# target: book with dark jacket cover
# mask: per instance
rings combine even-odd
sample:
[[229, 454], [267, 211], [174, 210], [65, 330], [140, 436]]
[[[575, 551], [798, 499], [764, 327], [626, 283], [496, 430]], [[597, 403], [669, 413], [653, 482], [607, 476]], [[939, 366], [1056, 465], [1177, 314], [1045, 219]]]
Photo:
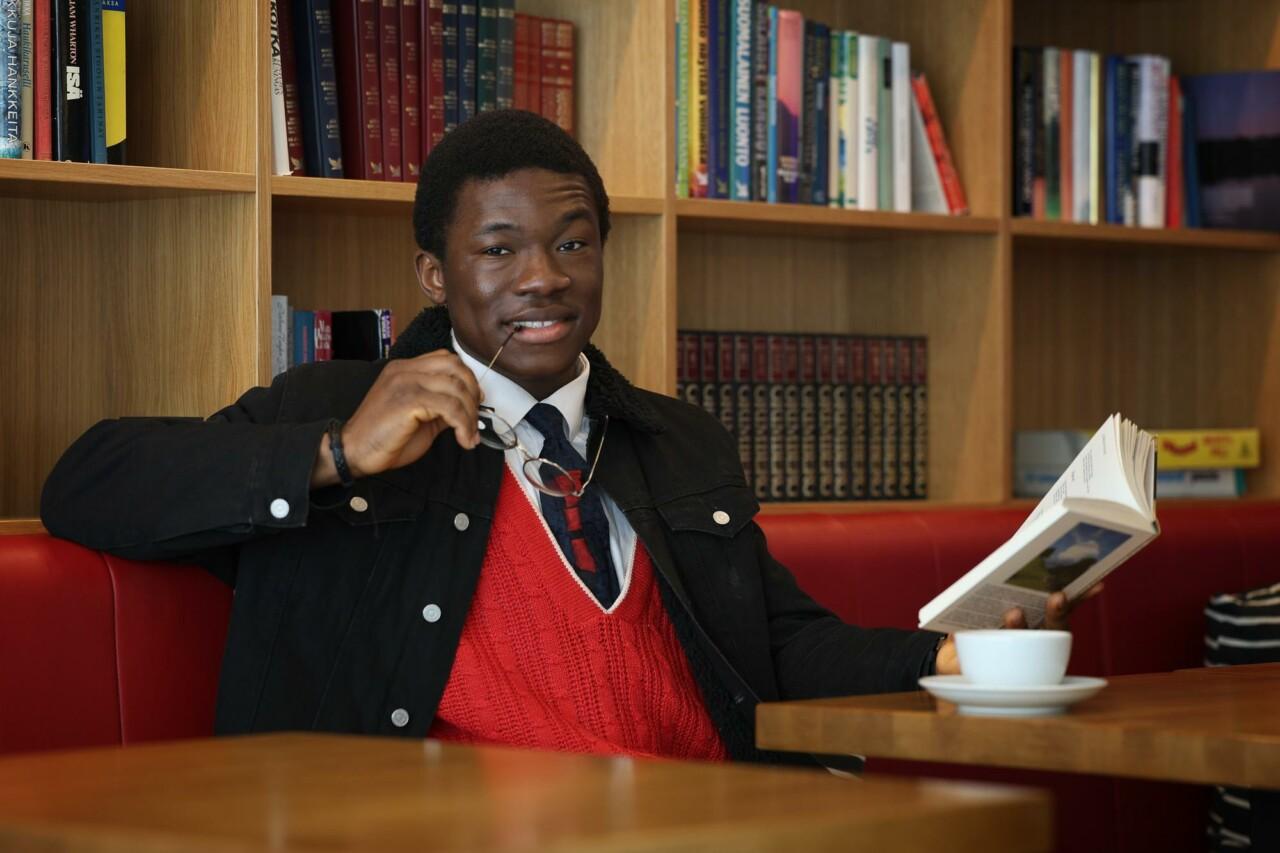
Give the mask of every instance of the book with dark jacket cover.
[[478, 0], [477, 5], [478, 10], [476, 90], [477, 112], [491, 111], [497, 108], [498, 24], [498, 0]]
[[88, 162], [107, 164], [105, 70], [103, 49], [102, 10], [102, 0], [88, 0], [88, 14], [85, 31], [88, 39], [88, 50], [90, 69], [89, 75], [90, 87], [88, 141]]
[[816, 68], [810, 70], [814, 77], [814, 87], [813, 100], [805, 105], [806, 112], [813, 112], [816, 136], [814, 152], [814, 170], [811, 197], [811, 203], [826, 206], [829, 201], [829, 186], [828, 177], [831, 167], [830, 136], [830, 122], [834, 119], [830, 112], [830, 87], [831, 35], [829, 27], [824, 24], [818, 24], [816, 38], [817, 49]]
[[502, 109], [512, 108], [514, 104], [514, 62], [515, 40], [515, 0], [498, 0], [497, 58], [497, 108]]
[[53, 15], [52, 30], [54, 45], [55, 76], [53, 122], [54, 160], [85, 162], [89, 159], [88, 123], [89, 119], [88, 93], [91, 86], [89, 56], [84, 50], [86, 26], [84, 19], [87, 9], [86, 0], [53, 0]]
[[285, 127], [290, 175], [305, 175], [305, 154], [302, 136], [302, 115], [298, 77], [296, 48], [296, 33], [293, 21], [293, 5], [291, 0], [279, 0], [277, 5], [285, 115]]
[[734, 337], [732, 333], [722, 332], [716, 333], [717, 361], [716, 383], [717, 397], [717, 414], [726, 431], [733, 434], [736, 428], [735, 391], [735, 360]]
[[422, 66], [421, 83], [423, 98], [423, 160], [443, 138], [445, 130], [444, 43], [443, 0], [426, 0], [421, 14], [422, 28]]
[[833, 356], [834, 338], [829, 335], [818, 335], [815, 340], [816, 358], [816, 397], [817, 419], [816, 425], [817, 457], [817, 499], [830, 500], [834, 498], [835, 464], [834, 443], [835, 439], [834, 424], [834, 365]]
[[883, 443], [883, 390], [879, 385], [881, 362], [879, 338], [861, 338], [857, 343], [861, 344], [861, 364], [858, 358], [859, 351], [855, 348], [855, 382], [859, 383], [856, 387], [862, 390], [862, 408], [860, 412], [855, 409], [855, 438], [853, 444], [855, 478], [861, 473], [862, 484], [855, 483], [854, 499], [880, 499], [883, 495], [882, 447]]
[[922, 337], [912, 340], [912, 391], [914, 398], [912, 410], [912, 456], [913, 474], [912, 483], [913, 497], [919, 499], [928, 498], [928, 394], [927, 371], [927, 340]]
[[765, 333], [751, 334], [752, 418], [752, 471], [751, 482], [757, 500], [762, 501], [771, 499], [773, 491], [771, 451], [772, 445], [770, 430], [771, 424], [770, 401], [770, 338]]
[[421, 0], [401, 0], [400, 38], [401, 54], [401, 137], [404, 180], [416, 182], [419, 176], [422, 156], [423, 123], [422, 50]]
[[798, 371], [797, 375], [799, 416], [799, 486], [797, 498], [804, 501], [814, 501], [818, 496], [818, 419], [817, 352], [815, 335], [802, 334], [795, 337], [798, 350]]
[[914, 452], [913, 431], [915, 421], [914, 412], [914, 390], [912, 382], [912, 350], [913, 340], [909, 338], [900, 338], [893, 342], [897, 351], [896, 360], [896, 377], [894, 385], [898, 400], [898, 443], [897, 455], [898, 467], [897, 482], [899, 499], [907, 499], [913, 497]]
[[705, 108], [701, 118], [700, 132], [706, 136], [705, 159], [707, 178], [706, 198], [720, 198], [717, 177], [720, 153], [719, 144], [722, 116], [720, 100], [722, 93], [720, 82], [723, 44], [718, 36], [718, 25], [721, 11], [727, 0], [706, 0], [706, 45]]
[[573, 22], [565, 20], [553, 20], [545, 23], [553, 24], [548, 39], [548, 30], [544, 25], [543, 34], [543, 70], [542, 113], [572, 136], [576, 136], [575, 113], [575, 30]]
[[770, 500], [783, 501], [787, 496], [787, 457], [786, 453], [787, 429], [786, 389], [787, 379], [786, 348], [786, 335], [771, 333], [768, 337], [768, 397], [769, 475], [768, 479]]
[[688, 334], [682, 330], [678, 330], [676, 336], [676, 399], [685, 400], [687, 385], [689, 380], [686, 368], [686, 350]]
[[378, 0], [335, 0], [333, 26], [340, 99], [340, 116], [344, 170], [349, 179], [384, 180], [382, 118], [381, 73], [379, 62], [379, 13]]
[[1034, 160], [1035, 131], [1038, 124], [1034, 111], [1035, 105], [1035, 82], [1033, 70], [1041, 61], [1036, 48], [1028, 47], [1014, 47], [1014, 158], [1012, 216], [1031, 216], [1033, 212], [1033, 185], [1032, 168]]
[[784, 411], [784, 447], [785, 495], [787, 500], [798, 500], [800, 495], [802, 463], [801, 448], [801, 414], [799, 372], [799, 335], [789, 334], [781, 336], [783, 341], [785, 373], [783, 377], [784, 389], [783, 395]]
[[680, 396], [685, 402], [701, 408], [701, 378], [700, 337], [697, 332], [686, 331], [680, 334], [684, 337], [684, 344], [681, 350], [683, 363], [681, 368], [685, 378], [684, 393]]
[[851, 445], [853, 440], [852, 427], [852, 339], [848, 336], [832, 336], [831, 341], [832, 427], [832, 497], [836, 500], [849, 500], [853, 496]]
[[392, 331], [391, 312], [386, 309], [332, 311], [332, 359], [347, 359], [371, 361], [385, 357], [389, 353]]
[[697, 378], [700, 384], [699, 396], [702, 408], [713, 417], [719, 419], [718, 406], [719, 400], [717, 384], [718, 362], [717, 334], [713, 332], [700, 332], [698, 344], [699, 361]]
[[732, 382], [733, 386], [735, 423], [734, 430], [740, 460], [749, 483], [754, 476], [753, 461], [754, 426], [753, 401], [752, 335], [744, 333], [733, 333], [734, 362]]
[[752, 63], [751, 168], [751, 200], [766, 201], [768, 193], [769, 78], [770, 56], [770, 19], [766, 3], [756, 3], [753, 8]]
[[344, 178], [331, 8], [330, 0], [293, 0], [296, 26], [299, 80], [303, 118], [303, 138], [307, 174], [314, 176]]
[[458, 120], [461, 124], [476, 114], [477, 110], [479, 6], [476, 0], [462, 0], [458, 5]]
[[804, 20], [803, 79], [803, 112], [798, 200], [807, 204], [826, 204], [827, 174], [825, 164], [819, 165], [819, 146], [826, 143], [827, 136], [825, 122], [819, 128], [819, 122], [826, 117], [827, 81], [829, 73], [829, 34], [826, 26], [814, 20]]
[[459, 91], [460, 48], [459, 27], [459, 4], [450, 0], [444, 0], [442, 4], [442, 34], [444, 62], [443, 66], [444, 80], [443, 96], [444, 104], [445, 134], [458, 126], [460, 116], [458, 95]]
[[401, 73], [400, 0], [380, 0], [379, 22], [383, 133], [383, 157], [386, 181], [404, 181], [401, 85]]
[[730, 173], [732, 166], [730, 156], [730, 141], [734, 96], [730, 88], [729, 64], [732, 60], [732, 49], [730, 41], [730, 10], [731, 0], [712, 0], [715, 4], [714, 37], [716, 63], [711, 67], [712, 77], [710, 84], [714, 89], [715, 96], [714, 171], [710, 178], [714, 183], [714, 197], [728, 199], [729, 195]]
[[895, 499], [899, 497], [898, 482], [898, 455], [900, 436], [899, 397], [896, 385], [897, 373], [897, 359], [896, 340], [889, 338], [880, 338], [881, 375], [879, 383], [881, 390], [883, 424], [882, 429], [881, 478], [882, 498]]

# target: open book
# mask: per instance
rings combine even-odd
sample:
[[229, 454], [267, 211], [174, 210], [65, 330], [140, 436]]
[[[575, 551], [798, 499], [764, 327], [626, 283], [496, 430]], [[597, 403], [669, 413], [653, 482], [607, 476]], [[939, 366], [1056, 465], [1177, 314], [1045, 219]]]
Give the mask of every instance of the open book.
[[920, 628], [945, 632], [1000, 627], [1004, 611], [1016, 606], [1023, 608], [1029, 627], [1042, 624], [1049, 594], [1063, 589], [1072, 601], [1160, 534], [1155, 514], [1155, 443], [1153, 437], [1117, 414], [1110, 416], [1013, 536], [919, 611]]

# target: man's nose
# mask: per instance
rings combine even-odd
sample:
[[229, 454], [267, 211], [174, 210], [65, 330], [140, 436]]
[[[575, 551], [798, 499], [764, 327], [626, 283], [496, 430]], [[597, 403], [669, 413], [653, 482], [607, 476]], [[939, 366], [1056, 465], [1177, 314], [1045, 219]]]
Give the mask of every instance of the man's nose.
[[539, 294], [551, 294], [565, 289], [571, 284], [571, 279], [563, 270], [555, 253], [541, 248], [530, 253], [522, 271], [517, 289], [518, 293]]

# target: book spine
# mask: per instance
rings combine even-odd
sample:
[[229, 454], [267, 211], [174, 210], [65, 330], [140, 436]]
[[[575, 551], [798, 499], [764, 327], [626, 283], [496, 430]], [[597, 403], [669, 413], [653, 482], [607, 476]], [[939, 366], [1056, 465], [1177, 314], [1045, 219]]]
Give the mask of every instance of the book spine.
[[915, 425], [914, 406], [914, 396], [912, 382], [912, 339], [900, 338], [895, 341], [897, 372], [895, 383], [895, 389], [898, 396], [898, 474], [897, 478], [899, 499], [913, 498], [914, 452], [913, 430]]
[[1170, 74], [1168, 78], [1169, 82], [1167, 133], [1167, 181], [1165, 227], [1176, 228], [1183, 228], [1183, 192], [1184, 188], [1182, 158], [1182, 101], [1178, 77]]
[[951, 211], [942, 182], [937, 159], [934, 154], [917, 97], [913, 88], [911, 99], [911, 136], [912, 192], [911, 207], [913, 211], [948, 215]]
[[498, 18], [498, 7], [497, 0], [478, 0], [477, 57], [477, 79], [476, 90], [477, 112], [491, 111], [497, 108]]
[[785, 203], [799, 203], [801, 142], [801, 133], [804, 116], [803, 80], [804, 76], [804, 20], [800, 13], [790, 10], [780, 10], [778, 14], [777, 115], [777, 168], [778, 200]]
[[797, 340], [799, 361], [798, 365], [799, 419], [800, 481], [798, 499], [806, 501], [816, 500], [819, 495], [819, 472], [820, 468], [818, 434], [818, 417], [817, 339], [812, 335], [799, 335]]
[[87, 158], [89, 162], [105, 164], [107, 160], [106, 153], [106, 111], [102, 27], [102, 0], [89, 0], [86, 32], [88, 39], [90, 66], [89, 77], [90, 83], [89, 90], [90, 94], [88, 118], [89, 124], [86, 131], [88, 145]]
[[956, 215], [963, 215], [968, 213], [967, 199], [942, 128], [926, 77], [921, 72], [913, 78], [912, 85], [921, 110], [921, 115], [934, 157], [937, 163], [939, 174], [951, 214]]
[[884, 499], [884, 435], [885, 417], [883, 375], [884, 352], [881, 338], [871, 338], [866, 341], [867, 405], [866, 444], [867, 498], [874, 500]]
[[784, 428], [785, 496], [788, 501], [798, 500], [800, 495], [802, 463], [801, 440], [801, 416], [799, 372], [799, 335], [790, 334], [781, 336], [783, 340], [785, 373], [783, 379]]
[[331, 6], [329, 0], [296, 0], [295, 19], [299, 22], [298, 61], [305, 131], [304, 138], [308, 174], [325, 177], [344, 177], [338, 104]]
[[1051, 220], [1061, 219], [1060, 128], [1060, 62], [1057, 48], [1045, 48], [1042, 54], [1043, 66], [1042, 133], [1044, 137], [1043, 157], [1045, 176], [1045, 191], [1044, 218]]
[[515, 0], [498, 0], [498, 28], [497, 105], [498, 109], [508, 109], [514, 106], [514, 61], [515, 39]]
[[709, 152], [708, 147], [709, 49], [710, 0], [690, 0], [690, 53], [691, 73], [688, 83], [689, 111], [690, 181], [690, 195], [695, 198], [706, 198], [709, 190], [708, 163]]
[[1116, 55], [1107, 55], [1103, 60], [1103, 129], [1102, 133], [1103, 165], [1103, 197], [1104, 201], [1103, 222], [1115, 224], [1120, 221], [1119, 215], [1117, 178], [1118, 156], [1117, 158], [1118, 78], [1117, 71], [1120, 60]]
[[860, 100], [859, 54], [861, 40], [856, 32], [846, 32], [842, 34], [843, 67], [844, 73], [841, 83], [844, 94], [844, 112], [841, 131], [844, 145], [842, 186], [844, 195], [843, 209], [859, 209], [859, 186], [861, 161]]
[[752, 105], [751, 144], [751, 200], [762, 201], [767, 199], [769, 112], [770, 25], [771, 19], [768, 6], [757, 1], [753, 6], [751, 93]]
[[910, 76], [910, 46], [902, 42], [893, 42], [891, 49], [891, 62], [892, 84], [891, 88], [893, 127], [893, 190], [894, 210], [898, 212], [910, 212], [912, 187], [911, 176], [911, 138], [910, 133], [912, 92]]
[[1130, 226], [1136, 225], [1137, 206], [1135, 177], [1136, 141], [1135, 132], [1136, 108], [1136, 64], [1124, 58], [1120, 58], [1117, 68], [1117, 114], [1116, 147], [1112, 152], [1117, 164], [1117, 223]]
[[401, 65], [400, 0], [380, 0], [378, 21], [379, 35], [380, 82], [382, 93], [382, 130], [384, 177], [386, 181], [403, 182], [404, 176], [401, 87]]
[[700, 384], [699, 396], [703, 410], [715, 418], [719, 418], [718, 407], [719, 400], [717, 384], [718, 358], [717, 335], [712, 332], [701, 332], [699, 336], [698, 346], [699, 360], [697, 377]]
[[458, 126], [460, 117], [458, 93], [459, 89], [460, 49], [459, 24], [459, 4], [445, 0], [442, 4], [442, 40], [444, 55], [444, 63], [443, 96], [445, 108], [445, 134]]
[[[529, 16], [522, 14], [516, 14], [515, 20], [514, 78], [513, 108], [529, 112], [531, 101], [529, 90], [530, 41], [529, 37], [530, 21]], [[679, 19], [677, 25], [677, 45], [681, 39]], [[677, 100], [682, 96], [677, 83]], [[680, 64], [677, 60], [677, 76]], [[678, 161], [677, 169], [681, 168]]]
[[753, 450], [754, 444], [753, 380], [752, 359], [752, 335], [737, 332], [733, 336], [734, 358], [733, 386], [735, 423], [734, 431], [737, 442], [739, 458], [748, 481], [754, 486]]
[[733, 63], [732, 44], [730, 38], [731, 0], [714, 0], [717, 4], [715, 22], [715, 49], [716, 61], [712, 68], [716, 103], [715, 108], [716, 131], [713, 139], [715, 147], [715, 168], [713, 173], [715, 197], [725, 199], [729, 198], [730, 175], [732, 168], [730, 152], [731, 144], [733, 108], [733, 91], [730, 85], [730, 69]]
[[877, 65], [879, 71], [878, 138], [877, 163], [879, 171], [877, 180], [878, 192], [877, 209], [884, 211], [895, 210], [894, 187], [894, 124], [892, 90], [892, 42], [887, 38], [879, 38], [877, 42], [879, 57]]
[[55, 134], [55, 159], [65, 161], [86, 161], [87, 98], [85, 87], [88, 83], [88, 57], [83, 52], [84, 26], [83, 18], [86, 7], [84, 0], [53, 0], [56, 19], [57, 97], [54, 120]]
[[53, 156], [52, 123], [52, 97], [53, 75], [51, 21], [51, 8], [49, 3], [42, 0], [34, 6], [33, 52], [34, 74], [33, 85], [34, 93], [33, 106], [34, 110], [33, 159], [50, 161]]
[[1091, 59], [1088, 51], [1078, 50], [1073, 52], [1073, 91], [1074, 95], [1073, 116], [1073, 220], [1079, 222], [1089, 223], [1091, 206], [1090, 190], [1092, 175], [1090, 169], [1090, 142], [1092, 135], [1091, 85], [1090, 74]]
[[802, 46], [802, 92], [803, 118], [801, 124], [797, 200], [804, 204], [813, 204], [815, 183], [817, 179], [817, 113], [815, 109], [817, 66], [817, 21], [805, 19]]
[[313, 312], [314, 318], [314, 358], [316, 362], [332, 360], [332, 315], [330, 311], [318, 310]]
[[1074, 63], [1074, 50], [1060, 49], [1058, 53], [1059, 117], [1058, 136], [1060, 220], [1065, 221], [1074, 221], [1074, 112], [1075, 108]]
[[1035, 60], [1034, 49], [1025, 47], [1015, 47], [1013, 59], [1014, 93], [1014, 161], [1012, 211], [1012, 216], [1031, 216], [1033, 212], [1033, 186], [1032, 171], [1034, 142], [1035, 138], [1033, 129], [1034, 85], [1031, 69]]
[[305, 175], [305, 156], [302, 134], [302, 114], [300, 98], [296, 46], [296, 32], [294, 28], [293, 0], [279, 0], [277, 8], [280, 28], [280, 44], [284, 101], [284, 122], [290, 174]]
[[423, 117], [421, 41], [421, 14], [420, 0], [401, 0], [400, 32], [401, 111], [401, 141], [404, 180], [416, 182], [420, 173], [422, 151]]
[[819, 498], [826, 500], [848, 500], [848, 407], [847, 346], [841, 344], [841, 338], [828, 335], [818, 339], [819, 425]]
[[911, 365], [913, 402], [912, 411], [912, 498], [925, 499], [928, 495], [928, 393], [927, 370], [927, 340], [923, 338], [915, 338], [912, 342], [912, 361]]
[[290, 318], [287, 297], [283, 295], [273, 295], [271, 299], [272, 309], [272, 378], [287, 370], [289, 365], [290, 345], [290, 337], [289, 332]]
[[377, 313], [380, 336], [380, 358], [388, 358], [394, 341], [394, 315], [392, 309], [379, 309]]
[[685, 367], [685, 357], [687, 334], [682, 330], [677, 330], [676, 339], [676, 398], [684, 401], [688, 379]]
[[1042, 49], [1034, 48], [1030, 58], [1033, 99], [1029, 120], [1031, 125], [1033, 138], [1031, 174], [1032, 184], [1032, 218], [1044, 220], [1046, 214], [1046, 181], [1045, 177], [1046, 135], [1044, 131], [1044, 75], [1045, 63]]
[[[675, 194], [680, 198], [690, 197], [689, 76], [691, 66], [689, 53], [690, 49], [690, 0], [676, 0], [675, 41], [676, 45], [675, 80], [676, 163]], [[519, 45], [517, 51], [517, 89], [516, 104], [518, 109], [528, 109], [521, 106]]]
[[35, 124], [34, 91], [34, 11], [33, 0], [20, 0], [19, 41], [19, 75], [21, 127], [22, 159], [34, 159], [34, 128]]
[[881, 370], [880, 381], [883, 419], [881, 464], [882, 468], [881, 487], [881, 497], [892, 500], [899, 497], [899, 454], [901, 420], [899, 403], [900, 399], [897, 387], [897, 352], [895, 339], [883, 338], [880, 340]]
[[339, 111], [345, 176], [352, 179], [365, 180], [383, 180], [383, 128], [381, 75], [379, 63], [379, 9], [377, 0], [339, 0], [333, 9], [333, 29], [340, 100]]
[[858, 142], [858, 210], [877, 210], [879, 196], [879, 100], [880, 82], [879, 39], [873, 36], [858, 35], [858, 120], [857, 124]]
[[1164, 223], [1163, 162], [1163, 140], [1167, 108], [1167, 82], [1163, 60], [1155, 56], [1143, 56], [1138, 59], [1139, 96], [1137, 110], [1136, 135], [1138, 154], [1135, 168], [1137, 191], [1137, 224], [1141, 227], [1162, 227]]
[[786, 369], [785, 336], [771, 333], [768, 337], [768, 401], [767, 405], [768, 419], [768, 486], [769, 500], [782, 502], [787, 496], [786, 465]]
[[1182, 132], [1184, 169], [1183, 174], [1185, 185], [1184, 197], [1185, 221], [1186, 227], [1201, 227], [1200, 204], [1200, 185], [1198, 165], [1196, 109], [1194, 100], [1188, 92], [1183, 92], [1183, 125]]
[[530, 99], [529, 110], [539, 114], [543, 114], [542, 102], [543, 46], [543, 23], [542, 19], [530, 16], [529, 40], [530, 44], [529, 83], [529, 95]]
[[1256, 468], [1261, 464], [1260, 451], [1260, 436], [1258, 429], [1208, 429], [1204, 430], [1161, 430], [1156, 434], [1159, 457], [1158, 467], [1163, 470], [1228, 467], [1237, 468]]
[[[571, 136], [576, 136], [575, 111], [575, 89], [574, 82], [576, 69], [574, 24], [570, 21], [560, 20], [554, 22], [553, 58], [556, 75], [552, 89], [549, 118], [555, 122]], [[547, 89], [544, 85], [544, 98]]]
[[717, 178], [720, 162], [719, 138], [722, 132], [721, 115], [721, 91], [720, 80], [724, 70], [721, 51], [722, 44], [718, 36], [718, 26], [723, 6], [729, 0], [707, 0], [706, 9], [707, 16], [706, 85], [706, 110], [703, 116], [706, 139], [707, 198], [725, 198], [720, 193]]
[[21, 43], [21, 11], [17, 0], [0, 0], [0, 159], [21, 159], [23, 155], [21, 70], [22, 66]]
[[1102, 84], [1101, 57], [1097, 52], [1089, 52], [1090, 116], [1090, 132], [1088, 137], [1089, 153], [1089, 216], [1088, 221], [1092, 224], [1099, 224], [1102, 220], [1103, 180], [1103, 169], [1101, 148], [1102, 106], [1101, 88]]
[[766, 138], [767, 156], [765, 178], [765, 199], [770, 203], [779, 202], [778, 181], [779, 124], [778, 79], [779, 12], [776, 6], [769, 5], [768, 10], [770, 20], [769, 27], [770, 37], [768, 45], [769, 53], [769, 70], [767, 80], [767, 104], [768, 116]]
[[443, 138], [445, 131], [445, 86], [444, 5], [443, 0], [426, 0], [427, 4], [424, 10], [423, 59], [422, 84], [424, 99], [425, 120], [423, 146], [423, 162], [430, 152]]
[[685, 392], [682, 399], [693, 406], [702, 407], [701, 380], [700, 335], [694, 332], [685, 332], [684, 360]]
[[315, 362], [314, 343], [314, 312], [295, 308], [292, 312], [292, 338], [293, 346], [292, 351], [291, 366]]
[[278, 7], [281, 0], [270, 0], [269, 14], [271, 65], [271, 118], [272, 140], [272, 164], [273, 174], [285, 175], [290, 173], [284, 105], [283, 68], [280, 50], [280, 27]]
[[828, 61], [829, 76], [828, 95], [828, 136], [827, 205], [834, 208], [842, 208], [844, 203], [843, 175], [846, 152], [842, 128], [846, 99], [844, 88], [843, 35], [842, 31], [832, 31], [830, 35]]
[[751, 391], [752, 435], [752, 467], [751, 482], [757, 501], [771, 500], [772, 490], [771, 467], [770, 407], [770, 354], [769, 337], [764, 334], [751, 334], [751, 365], [752, 387]]
[[459, 125], [474, 116], [477, 112], [479, 7], [475, 0], [462, 0], [458, 5], [458, 119]]
[[753, 71], [753, 16], [754, 0], [732, 0], [731, 36], [732, 52], [730, 67], [730, 88], [732, 95], [731, 147], [730, 155], [731, 163], [729, 195], [733, 200], [747, 201], [751, 199], [752, 128], [752, 92], [751, 88]]
[[[870, 402], [870, 388], [867, 363], [869, 344], [868, 339], [861, 337], [847, 338], [849, 349], [849, 394], [850, 402], [849, 425], [849, 473], [850, 482], [849, 497], [854, 500], [865, 500], [870, 496], [869, 471], [868, 467], [871, 411]], [[877, 408], [877, 421], [880, 412]]]
[[737, 417], [735, 406], [736, 396], [734, 384], [735, 378], [735, 347], [733, 334], [721, 332], [715, 335], [717, 355], [716, 379], [717, 403], [717, 415], [724, 429], [731, 434], [735, 433]]
[[813, 99], [806, 104], [806, 110], [814, 114], [814, 159], [811, 203], [826, 206], [829, 202], [828, 191], [831, 153], [829, 129], [831, 125], [830, 100], [830, 32], [827, 26], [819, 24], [817, 28], [815, 62]]

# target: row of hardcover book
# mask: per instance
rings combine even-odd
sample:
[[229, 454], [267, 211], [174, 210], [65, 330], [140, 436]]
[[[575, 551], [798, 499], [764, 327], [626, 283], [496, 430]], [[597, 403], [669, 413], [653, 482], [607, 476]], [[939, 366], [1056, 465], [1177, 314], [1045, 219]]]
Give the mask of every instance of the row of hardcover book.
[[837, 30], [794, 11], [752, 0], [678, 0], [676, 7], [676, 49], [677, 195], [684, 197], [800, 203], [849, 209], [966, 214], [968, 206], [925, 75], [910, 72], [910, 45], [874, 35]]
[[337, 359], [365, 360], [370, 361], [388, 357], [394, 336], [394, 319], [391, 309], [375, 309], [336, 311], [295, 309], [289, 305], [287, 296], [272, 295], [272, 376], [300, 364]]
[[515, 13], [515, 0], [448, 2], [444, 0], [271, 0], [273, 161], [275, 173], [388, 181], [417, 181], [422, 161], [446, 133], [478, 112], [512, 107], [539, 113], [574, 134], [575, 31], [572, 22]]
[[1280, 229], [1280, 193], [1276, 179], [1275, 141], [1280, 135], [1280, 72], [1268, 71], [1182, 76], [1172, 75], [1170, 59], [1154, 55], [1102, 55], [1094, 51], [1019, 46], [1014, 53], [1014, 215], [1040, 219], [1150, 227], [1200, 227]]
[[0, 158], [109, 163], [125, 163], [126, 119], [125, 0], [3, 0], [0, 4]]
[[765, 501], [829, 501], [927, 498], [928, 491], [928, 426], [927, 339], [920, 337], [900, 337], [682, 330], [677, 333], [677, 395], [713, 415], [735, 437], [742, 465], [758, 499]]

